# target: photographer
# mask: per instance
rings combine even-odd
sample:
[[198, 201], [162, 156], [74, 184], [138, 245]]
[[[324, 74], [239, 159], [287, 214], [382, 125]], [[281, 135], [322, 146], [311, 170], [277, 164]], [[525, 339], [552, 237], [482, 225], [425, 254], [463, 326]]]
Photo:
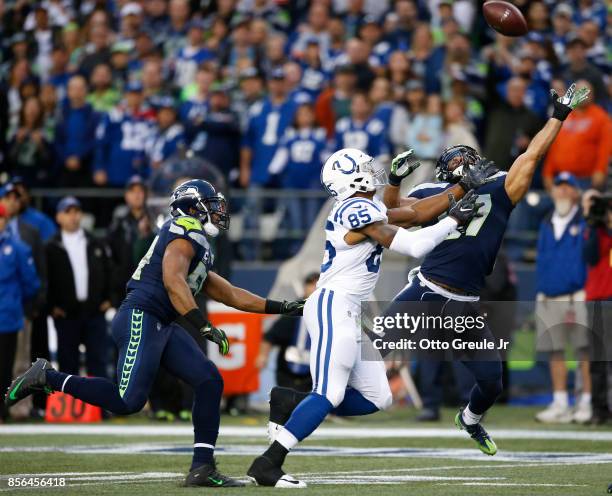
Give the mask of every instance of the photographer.
[[[593, 323], [593, 329], [591, 342], [592, 348], [590, 367], [593, 394], [592, 399], [593, 414], [590, 423], [598, 425], [603, 424], [608, 420], [610, 413], [607, 399], [609, 386], [607, 379], [610, 364], [604, 352], [605, 346], [609, 346], [611, 336], [604, 337], [604, 333], [610, 333], [610, 322], [612, 322], [612, 304], [603, 302], [612, 302], [612, 195], [603, 195], [595, 190], [589, 190], [584, 194], [582, 204], [583, 210], [587, 223], [583, 253], [585, 261], [588, 266], [588, 274], [585, 288], [587, 301], [594, 303], [588, 307], [591, 313], [590, 319]], [[595, 350], [600, 351], [600, 355], [594, 354]]]

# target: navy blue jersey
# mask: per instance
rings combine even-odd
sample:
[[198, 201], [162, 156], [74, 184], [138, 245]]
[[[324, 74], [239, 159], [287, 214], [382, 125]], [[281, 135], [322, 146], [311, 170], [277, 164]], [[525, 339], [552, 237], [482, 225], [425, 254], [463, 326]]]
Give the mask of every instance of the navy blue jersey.
[[190, 264], [188, 273], [187, 282], [194, 296], [199, 292], [213, 264], [213, 256], [206, 238], [201, 224], [197, 219], [185, 216], [171, 219], [164, 223], [149, 249], [138, 265], [127, 285], [128, 294], [122, 306], [128, 308], [138, 308], [146, 311], [156, 316], [165, 325], [175, 320], [178, 314], [171, 303], [163, 283], [162, 262], [166, 248], [171, 241], [178, 239], [185, 239], [192, 244], [195, 254]]
[[[485, 277], [491, 272], [506, 229], [508, 219], [514, 207], [505, 190], [506, 172], [499, 172], [494, 181], [478, 189], [478, 201], [484, 203], [480, 210], [483, 216], [474, 219], [467, 227], [464, 235], [457, 232], [451, 234], [425, 257], [420, 270], [425, 277], [471, 294], [478, 294], [484, 285]], [[453, 186], [449, 183], [425, 183], [414, 188], [407, 196], [421, 199], [437, 194]]]

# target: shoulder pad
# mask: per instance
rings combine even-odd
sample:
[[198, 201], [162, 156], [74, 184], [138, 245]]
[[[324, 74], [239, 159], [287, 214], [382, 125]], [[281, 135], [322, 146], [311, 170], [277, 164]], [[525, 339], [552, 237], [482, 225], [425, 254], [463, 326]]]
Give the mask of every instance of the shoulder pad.
[[357, 197], [359, 198], [350, 198], [341, 203], [336, 209], [333, 219], [334, 222], [340, 224], [348, 230], [361, 228], [373, 223], [386, 220], [387, 218], [382, 208], [373, 201], [365, 198]]
[[184, 216], [173, 219], [170, 227], [172, 231], [172, 226], [178, 226], [183, 228], [184, 232], [195, 231], [202, 231], [203, 229], [200, 221], [193, 217], [187, 216]]

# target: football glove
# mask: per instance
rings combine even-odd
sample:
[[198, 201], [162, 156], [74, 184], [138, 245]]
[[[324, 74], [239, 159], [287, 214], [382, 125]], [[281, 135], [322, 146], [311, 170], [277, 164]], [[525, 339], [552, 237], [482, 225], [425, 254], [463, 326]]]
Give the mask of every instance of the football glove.
[[588, 88], [582, 88], [576, 91], [576, 85], [574, 82], [562, 97], [559, 96], [554, 89], [550, 89], [550, 94], [553, 100], [553, 108], [554, 108], [552, 117], [562, 121], [564, 121], [571, 112], [573, 110], [588, 99], [590, 91]]
[[306, 300], [302, 299], [291, 301], [278, 301], [267, 299], [265, 306], [265, 313], [270, 314], [280, 314], [288, 316], [303, 316], [303, 308]]
[[482, 217], [482, 214], [477, 211], [485, 204], [482, 202], [477, 202], [478, 196], [474, 190], [470, 190], [458, 203], [451, 192], [448, 194], [449, 200], [449, 205], [448, 215], [452, 218], [456, 220], [459, 226], [464, 226], [470, 223], [474, 217]]
[[200, 328], [199, 331], [203, 337], [217, 344], [219, 348], [219, 352], [223, 355], [228, 355], [230, 347], [228, 339], [225, 332], [221, 329], [214, 327], [209, 321], [205, 326]]
[[412, 156], [414, 150], [410, 149], [395, 156], [391, 163], [389, 179], [389, 184], [398, 187], [402, 180], [414, 172], [421, 164], [419, 161], [414, 160]]
[[491, 177], [499, 171], [494, 162], [482, 157], [476, 164], [468, 167], [466, 172], [459, 182], [459, 184], [464, 190], [466, 192], [476, 189], [495, 180]]

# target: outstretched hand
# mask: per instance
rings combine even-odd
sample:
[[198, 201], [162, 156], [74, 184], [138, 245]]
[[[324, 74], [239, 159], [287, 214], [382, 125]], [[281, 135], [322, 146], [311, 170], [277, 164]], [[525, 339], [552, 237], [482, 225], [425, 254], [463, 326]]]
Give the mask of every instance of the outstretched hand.
[[550, 94], [553, 101], [553, 105], [554, 109], [552, 117], [562, 121], [565, 120], [572, 110], [573, 110], [589, 99], [590, 89], [584, 87], [576, 90], [576, 84], [573, 83], [563, 96], [559, 96], [554, 89], [550, 89]]
[[459, 226], [465, 226], [471, 222], [476, 217], [482, 217], [483, 213], [479, 213], [479, 209], [485, 204], [482, 202], [477, 202], [478, 196], [474, 190], [470, 190], [458, 203], [451, 192], [448, 194], [449, 200], [449, 205], [448, 216], [456, 220]]
[[421, 164], [420, 162], [414, 159], [413, 155], [414, 151], [410, 149], [395, 156], [391, 163], [389, 179], [389, 183], [394, 186], [399, 186], [402, 180], [414, 172]]
[[495, 180], [493, 177], [499, 170], [494, 162], [485, 158], [481, 158], [477, 163], [468, 167], [466, 172], [459, 182], [459, 185], [466, 191], [478, 189], [478, 188]]

